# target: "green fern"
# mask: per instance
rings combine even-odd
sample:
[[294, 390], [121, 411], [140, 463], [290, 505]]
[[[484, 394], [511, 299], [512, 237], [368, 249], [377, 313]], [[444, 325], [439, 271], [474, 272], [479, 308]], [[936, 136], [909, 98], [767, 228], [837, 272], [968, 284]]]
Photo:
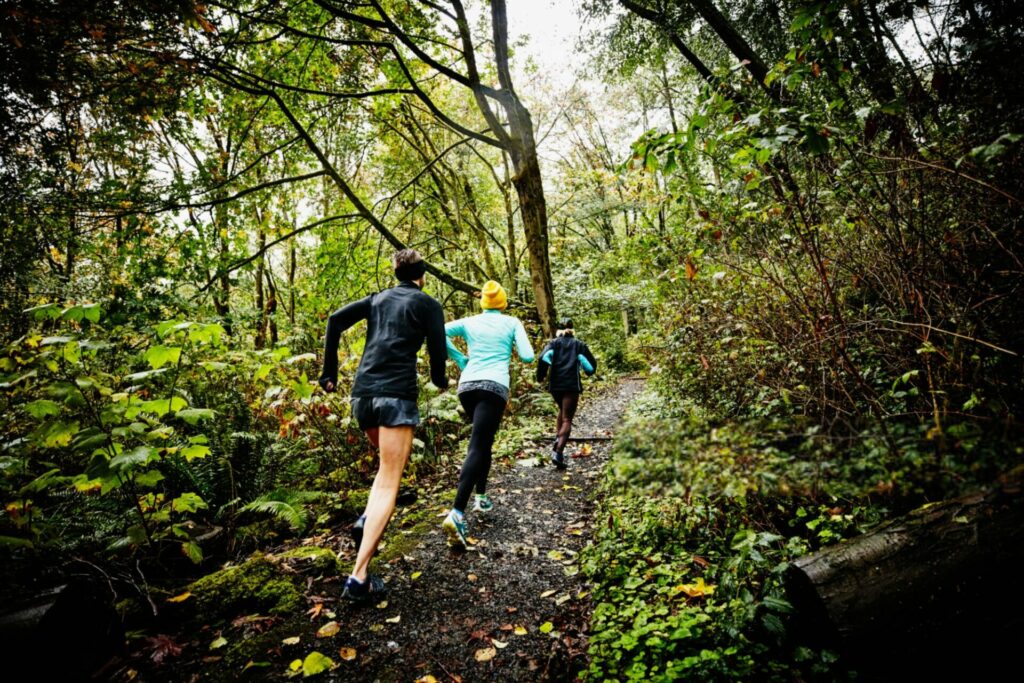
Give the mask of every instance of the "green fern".
[[324, 498], [325, 493], [313, 491], [300, 491], [284, 489], [276, 489], [259, 497], [242, 507], [240, 511], [268, 515], [287, 523], [292, 530], [297, 533], [303, 533], [309, 525], [309, 514], [305, 504]]

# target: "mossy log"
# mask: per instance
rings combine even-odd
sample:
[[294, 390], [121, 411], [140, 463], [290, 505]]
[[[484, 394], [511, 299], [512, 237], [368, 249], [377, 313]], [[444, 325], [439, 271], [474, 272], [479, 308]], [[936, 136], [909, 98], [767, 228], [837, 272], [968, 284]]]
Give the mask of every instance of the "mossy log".
[[1024, 634], [1024, 599], [1019, 584], [1024, 558], [1024, 468], [1019, 468], [988, 489], [948, 501], [925, 506], [862, 535], [796, 560], [784, 575], [785, 586], [805, 635], [814, 634], [824, 646], [832, 647], [868, 680], [892, 680], [929, 673], [945, 678], [954, 671], [974, 676], [983, 671], [996, 671], [1014, 656]]

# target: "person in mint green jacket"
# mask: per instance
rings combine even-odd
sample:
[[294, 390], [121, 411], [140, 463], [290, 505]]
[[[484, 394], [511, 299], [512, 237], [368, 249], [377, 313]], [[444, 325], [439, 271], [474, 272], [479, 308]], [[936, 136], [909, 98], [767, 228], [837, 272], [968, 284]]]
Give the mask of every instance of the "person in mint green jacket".
[[[522, 361], [528, 363], [534, 361], [534, 351], [523, 324], [514, 317], [502, 314], [508, 303], [505, 291], [496, 281], [487, 281], [481, 292], [481, 314], [446, 323], [445, 328], [449, 356], [462, 370], [458, 387], [458, 397], [472, 423], [471, 435], [453, 507], [442, 525], [451, 542], [467, 547], [465, 512], [471, 494], [476, 490], [474, 510], [487, 513], [494, 507], [486, 492], [487, 479], [491, 466], [493, 443], [508, 400], [510, 379], [509, 368], [513, 346]], [[461, 337], [467, 342], [468, 356], [462, 353], [452, 342], [452, 337]]]

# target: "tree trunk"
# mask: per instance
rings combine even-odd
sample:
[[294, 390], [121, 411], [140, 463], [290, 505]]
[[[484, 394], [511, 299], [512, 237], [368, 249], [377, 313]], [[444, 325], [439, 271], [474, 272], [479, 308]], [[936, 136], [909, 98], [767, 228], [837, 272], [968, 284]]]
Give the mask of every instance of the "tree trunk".
[[[1000, 657], [1008, 663], [1024, 637], [1024, 599], [1018, 585], [1024, 557], [1024, 468], [1018, 468], [989, 490], [921, 508], [868, 533], [795, 561], [783, 577], [788, 595], [797, 612], [796, 623], [828, 647], [833, 647], [869, 680], [949, 679], [952, 665], [963, 664], [970, 679], [978, 680], [978, 673], [986, 667], [997, 670]], [[950, 656], [953, 652], [968, 654], [966, 658]]]
[[[256, 263], [255, 282], [255, 308], [257, 312], [256, 329], [254, 340], [254, 348], [258, 350], [265, 348], [266, 336], [266, 317], [263, 282], [265, 262], [264, 256], [262, 254]], [[258, 228], [258, 251], [262, 252], [266, 245], [266, 237], [258, 210], [256, 215]]]
[[517, 192], [530, 264], [531, 280], [538, 317], [545, 334], [550, 337], [555, 333], [556, 313], [548, 246], [548, 229], [546, 203], [531, 116], [514, 91], [508, 66], [507, 19], [505, 0], [491, 0], [492, 25], [497, 73], [505, 96], [502, 103], [507, 115], [509, 134], [509, 152], [513, 165], [513, 185]]

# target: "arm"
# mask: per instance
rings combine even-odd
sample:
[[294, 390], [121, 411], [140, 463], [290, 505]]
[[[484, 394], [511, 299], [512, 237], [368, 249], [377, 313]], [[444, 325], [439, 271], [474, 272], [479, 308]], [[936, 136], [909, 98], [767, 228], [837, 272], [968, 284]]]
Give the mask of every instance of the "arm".
[[464, 370], [468, 362], [468, 357], [459, 350], [451, 341], [452, 337], [464, 337], [464, 324], [461, 319], [447, 323], [444, 327], [448, 357], [454, 361], [460, 370]]
[[526, 363], [532, 362], [535, 358], [534, 351], [531, 343], [524, 326], [519, 320], [516, 320], [515, 327], [515, 345], [519, 356], [522, 361]]
[[596, 371], [598, 364], [594, 356], [585, 343], [580, 342], [580, 349], [581, 353], [580, 355], [586, 359], [591, 367], [588, 371], [585, 365], [584, 368], [588, 375], [593, 375]]
[[446, 335], [443, 311], [439, 303], [431, 299], [431, 305], [428, 314], [426, 334], [427, 349], [430, 359], [430, 374], [431, 382], [442, 391], [448, 389], [449, 383], [446, 372], [446, 362], [448, 355], [446, 348]]
[[584, 355], [581, 354], [577, 356], [579, 364], [587, 375], [591, 375], [594, 373], [595, 369], [589, 361]]
[[538, 382], [544, 381], [553, 356], [553, 351], [549, 342], [543, 350], [537, 369], [536, 376]]
[[319, 381], [320, 386], [328, 391], [333, 391], [337, 382], [338, 358], [337, 353], [341, 334], [356, 323], [369, 317], [372, 299], [372, 295], [344, 306], [330, 315], [327, 323], [322, 372]]

